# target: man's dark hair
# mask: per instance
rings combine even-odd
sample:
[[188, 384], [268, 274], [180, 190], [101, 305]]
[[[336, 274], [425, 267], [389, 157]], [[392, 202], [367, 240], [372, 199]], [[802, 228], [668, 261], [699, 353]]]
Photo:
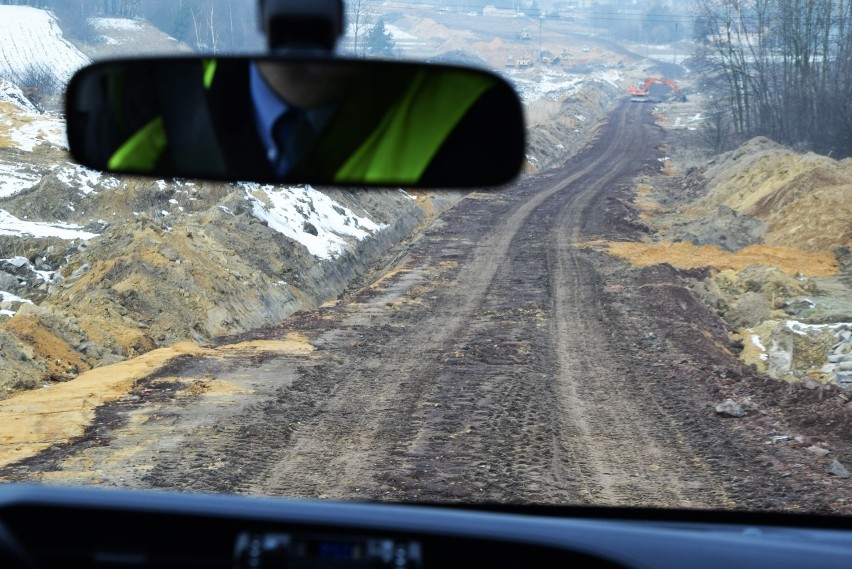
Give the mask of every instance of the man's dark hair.
[[286, 49], [319, 49], [333, 52], [338, 38], [342, 36], [344, 28], [344, 13], [343, 0], [260, 0], [259, 14], [261, 29], [266, 35], [270, 51]]

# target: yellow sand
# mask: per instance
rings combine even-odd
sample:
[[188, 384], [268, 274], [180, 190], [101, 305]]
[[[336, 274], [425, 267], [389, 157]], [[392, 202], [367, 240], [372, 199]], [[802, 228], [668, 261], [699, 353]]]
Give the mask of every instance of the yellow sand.
[[[190, 342], [179, 343], [171, 347], [154, 350], [136, 358], [85, 372], [72, 381], [32, 391], [22, 392], [0, 403], [0, 467], [35, 454], [53, 445], [81, 436], [94, 419], [97, 407], [118, 399], [130, 393], [136, 381], [157, 371], [176, 358], [182, 356], [195, 356], [218, 357], [225, 354], [241, 352], [269, 352], [299, 355], [310, 353], [314, 349], [303, 336], [294, 334], [283, 340], [246, 342], [214, 348], [204, 348]], [[208, 391], [234, 392], [230, 387], [211, 382]]]
[[581, 246], [600, 249], [624, 259], [634, 265], [643, 267], [658, 264], [667, 263], [677, 268], [686, 269], [706, 267], [713, 267], [720, 270], [728, 269], [739, 270], [751, 265], [763, 265], [774, 266], [791, 275], [824, 276], [836, 274], [839, 268], [833, 255], [826, 253], [817, 254], [805, 252], [790, 248], [755, 245], [747, 247], [737, 252], [730, 252], [711, 245], [700, 246], [685, 242], [668, 242], [646, 243], [602, 241], [593, 241]]

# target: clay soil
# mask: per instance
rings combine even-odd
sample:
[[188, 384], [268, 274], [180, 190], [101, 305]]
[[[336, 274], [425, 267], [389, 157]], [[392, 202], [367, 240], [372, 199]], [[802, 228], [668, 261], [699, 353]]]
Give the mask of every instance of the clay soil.
[[[632, 241], [643, 227], [629, 203], [635, 177], [656, 172], [665, 133], [654, 124], [649, 106], [623, 103], [584, 150], [563, 165], [495, 191], [472, 194], [442, 216], [419, 238], [404, 244], [375, 271], [374, 278], [320, 309], [301, 312], [275, 326], [218, 341], [214, 346], [177, 355], [94, 409], [94, 419], [81, 435], [54, 434], [54, 445], [30, 457], [4, 461], [3, 479], [356, 500], [497, 502], [719, 508], [852, 513], [852, 483], [826, 474], [831, 458], [852, 464], [852, 410], [838, 389], [826, 386], [815, 389], [773, 381], [740, 363], [723, 323], [686, 286], [704, 269], [681, 270], [664, 264], [641, 267], [581, 244], [596, 240]], [[717, 416], [713, 406], [731, 397], [745, 404], [746, 416], [736, 419]], [[313, 349], [265, 350], [265, 343], [296, 337]], [[4, 440], [6, 451], [25, 442]], [[815, 445], [829, 450], [827, 455], [807, 449]]]

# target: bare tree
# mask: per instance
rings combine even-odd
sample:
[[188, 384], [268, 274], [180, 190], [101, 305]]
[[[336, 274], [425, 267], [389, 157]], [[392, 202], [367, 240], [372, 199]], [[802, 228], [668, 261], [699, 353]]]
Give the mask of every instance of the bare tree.
[[726, 100], [731, 122], [736, 134], [748, 136], [763, 134], [785, 143], [802, 146], [823, 152], [833, 151], [843, 155], [852, 155], [852, 113], [846, 100], [852, 81], [852, 34], [850, 30], [851, 0], [698, 0], [698, 15], [705, 38], [700, 42], [705, 76], [722, 86], [716, 92]]
[[364, 55], [366, 48], [364, 38], [370, 26], [371, 15], [370, 11], [372, 0], [350, 0], [347, 4], [347, 24], [353, 35], [352, 51], [357, 55]]

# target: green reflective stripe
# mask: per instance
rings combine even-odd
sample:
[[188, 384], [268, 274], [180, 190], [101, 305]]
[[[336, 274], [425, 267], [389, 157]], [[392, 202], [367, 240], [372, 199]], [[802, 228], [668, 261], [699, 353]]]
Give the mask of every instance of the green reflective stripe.
[[145, 172], [153, 170], [160, 157], [166, 149], [167, 141], [165, 129], [162, 117], [158, 117], [150, 122], [138, 131], [117, 149], [108, 162], [108, 168], [112, 170]]
[[217, 67], [217, 59], [207, 59], [202, 61], [203, 69], [203, 82], [205, 89], [210, 89], [214, 78]]
[[[417, 183], [433, 158], [454, 128], [483, 93], [493, 85], [493, 81], [485, 75], [451, 72], [439, 75], [422, 74], [413, 82], [400, 102], [389, 111], [380, 125], [336, 173], [335, 181], [340, 183], [381, 182], [392, 179], [401, 183]], [[410, 133], [418, 133], [415, 138]]]

